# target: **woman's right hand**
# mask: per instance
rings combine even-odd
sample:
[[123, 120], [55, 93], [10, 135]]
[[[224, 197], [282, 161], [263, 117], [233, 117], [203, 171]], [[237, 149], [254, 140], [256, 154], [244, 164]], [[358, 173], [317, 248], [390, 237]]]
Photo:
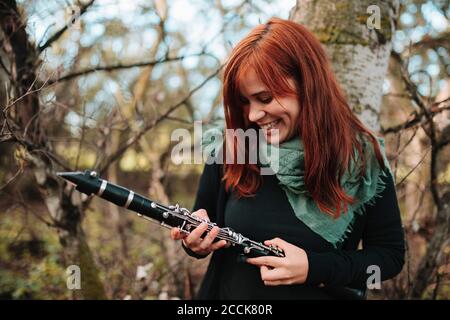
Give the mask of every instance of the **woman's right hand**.
[[[197, 254], [206, 256], [210, 253], [227, 245], [227, 240], [222, 240], [212, 243], [217, 236], [220, 230], [217, 226], [213, 227], [202, 240], [201, 235], [206, 231], [208, 227], [208, 223], [202, 223], [188, 234], [181, 232], [179, 228], [172, 228], [170, 233], [173, 240], [182, 240], [184, 245], [185, 246]], [[210, 221], [208, 216], [206, 210], [200, 209], [192, 213], [192, 214], [205, 220]]]

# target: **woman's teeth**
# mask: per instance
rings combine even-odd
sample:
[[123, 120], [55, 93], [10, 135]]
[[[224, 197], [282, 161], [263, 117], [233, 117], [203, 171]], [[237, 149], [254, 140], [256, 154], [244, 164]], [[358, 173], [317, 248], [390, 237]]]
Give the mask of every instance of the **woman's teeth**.
[[262, 129], [268, 130], [274, 128], [280, 121], [280, 119], [279, 119], [277, 120], [276, 120], [267, 124], [261, 126]]

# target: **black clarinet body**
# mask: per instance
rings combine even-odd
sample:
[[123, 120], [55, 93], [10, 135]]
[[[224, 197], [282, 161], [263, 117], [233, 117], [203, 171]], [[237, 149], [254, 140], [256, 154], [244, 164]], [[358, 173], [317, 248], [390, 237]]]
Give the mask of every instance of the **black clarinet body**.
[[[117, 185], [100, 178], [96, 172], [87, 170], [84, 172], [60, 172], [56, 174], [75, 185], [77, 190], [87, 195], [96, 195], [119, 206], [126, 208], [135, 212], [141, 217], [145, 218], [168, 228], [178, 227], [183, 232], [188, 233], [203, 222], [208, 224], [207, 231], [201, 236], [204, 237], [216, 224], [200, 218], [194, 215], [188, 210], [178, 205], [166, 206], [151, 200], [133, 191], [122, 186]], [[271, 256], [279, 256], [283, 258], [284, 254], [281, 249], [263, 244], [252, 240], [240, 234], [229, 228], [221, 228], [215, 241], [222, 240], [228, 240], [232, 246], [239, 246], [242, 250], [242, 254], [246, 257]]]

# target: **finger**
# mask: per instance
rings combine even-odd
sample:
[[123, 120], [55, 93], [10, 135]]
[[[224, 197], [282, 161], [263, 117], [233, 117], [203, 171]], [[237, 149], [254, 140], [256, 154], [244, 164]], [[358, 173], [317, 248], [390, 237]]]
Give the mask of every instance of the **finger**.
[[199, 247], [203, 250], [208, 250], [213, 242], [214, 240], [217, 236], [220, 230], [218, 227], [213, 227], [204, 238], [199, 245]]
[[261, 266], [260, 270], [261, 278], [264, 281], [285, 281], [289, 279], [288, 275], [286, 274], [286, 270], [282, 268], [274, 268], [272, 269], [266, 266]]
[[178, 240], [183, 239], [187, 237], [187, 234], [183, 232], [177, 227], [170, 229], [170, 235], [173, 240]]
[[269, 256], [265, 256], [261, 257], [253, 258], [248, 258], [246, 261], [251, 264], [258, 266], [269, 266], [275, 268], [282, 266], [282, 259], [284, 258]]
[[264, 285], [268, 286], [272, 286], [287, 285], [288, 283], [284, 281], [264, 281]]
[[208, 226], [208, 224], [204, 223], [202, 223], [194, 229], [185, 239], [185, 243], [189, 246], [196, 244], [198, 244], [201, 240], [201, 235], [207, 230]]
[[224, 247], [227, 247], [228, 243], [226, 240], [222, 240], [212, 244], [210, 248], [212, 252], [213, 251], [214, 251]]
[[273, 246], [278, 247], [284, 251], [289, 247], [290, 243], [287, 242], [282, 239], [278, 238], [273, 238], [275, 239], [267, 240], [263, 243], [269, 246]]
[[206, 210], [204, 209], [200, 209], [192, 213], [193, 215], [201, 218], [202, 219], [206, 219], [204, 220], [210, 221], [209, 217]]
[[172, 228], [170, 231], [170, 236], [172, 240], [178, 240], [179, 233], [178, 228]]

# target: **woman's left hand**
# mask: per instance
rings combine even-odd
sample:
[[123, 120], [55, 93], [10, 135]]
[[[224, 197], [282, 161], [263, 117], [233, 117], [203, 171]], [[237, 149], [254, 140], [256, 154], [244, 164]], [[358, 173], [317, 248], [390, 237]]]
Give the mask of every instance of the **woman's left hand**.
[[279, 238], [273, 238], [275, 239], [265, 241], [264, 244], [276, 246], [284, 251], [285, 257], [263, 256], [265, 257], [249, 258], [245, 261], [249, 263], [260, 267], [261, 277], [265, 285], [269, 286], [301, 284], [305, 282], [307, 278], [309, 265], [307, 255], [304, 250]]

